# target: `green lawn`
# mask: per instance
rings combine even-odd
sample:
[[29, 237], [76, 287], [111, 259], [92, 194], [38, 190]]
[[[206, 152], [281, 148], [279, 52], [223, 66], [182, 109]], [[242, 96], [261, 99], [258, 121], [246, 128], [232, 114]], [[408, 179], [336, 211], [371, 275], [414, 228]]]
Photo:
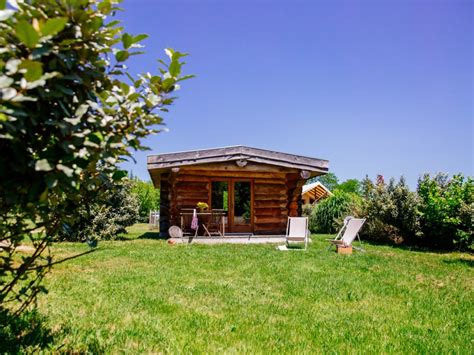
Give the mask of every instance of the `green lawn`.
[[[101, 242], [97, 251], [57, 266], [47, 278], [48, 295], [40, 297], [38, 310], [48, 318], [47, 325], [54, 333], [53, 349], [101, 352], [258, 352], [388, 352], [431, 353], [450, 352], [472, 354], [474, 350], [473, 340], [474, 286], [473, 269], [474, 257], [469, 254], [417, 252], [384, 246], [366, 245], [367, 252], [344, 257], [325, 250], [324, 236], [314, 236], [308, 252], [278, 252], [273, 245], [167, 245], [165, 241], [139, 237], [148, 230], [142, 225], [133, 228], [129, 240]], [[64, 243], [53, 247], [56, 254], [65, 256], [87, 250], [84, 244]]]

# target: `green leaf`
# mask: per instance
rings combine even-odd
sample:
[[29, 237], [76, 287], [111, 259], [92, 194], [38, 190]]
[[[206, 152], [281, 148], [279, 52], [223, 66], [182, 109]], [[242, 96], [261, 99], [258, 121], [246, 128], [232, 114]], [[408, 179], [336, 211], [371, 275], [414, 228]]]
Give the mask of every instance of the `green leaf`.
[[35, 168], [36, 171], [52, 171], [54, 168], [48, 161], [47, 159], [43, 159], [36, 161]]
[[26, 69], [26, 73], [24, 75], [25, 79], [30, 82], [40, 79], [43, 73], [42, 67], [42, 63], [40, 62], [28, 60], [24, 60], [19, 67], [21, 69]]
[[109, 0], [105, 0], [101, 2], [97, 5], [98, 10], [104, 14], [108, 14], [111, 10], [112, 9], [112, 5]]
[[133, 44], [133, 36], [127, 33], [124, 33], [122, 37], [122, 41], [123, 45], [124, 48], [127, 49]]
[[122, 62], [128, 59], [129, 55], [128, 51], [124, 50], [120, 51], [118, 51], [115, 55], [117, 62]]
[[133, 39], [133, 44], [137, 43], [143, 40], [148, 38], [149, 36], [146, 34], [140, 34], [136, 36]]
[[170, 65], [169, 68], [169, 73], [170, 73], [172, 77], [178, 77], [181, 71], [181, 65], [178, 60], [173, 60]]
[[5, 9], [6, 7], [6, 0], [0, 0], [0, 9]]
[[196, 77], [195, 75], [186, 75], [184, 76], [183, 76], [178, 79], [177, 78], [177, 82], [183, 81], [189, 79]]
[[53, 36], [63, 30], [68, 20], [67, 18], [61, 17], [57, 17], [59, 18], [54, 18], [47, 20], [45, 24], [41, 27], [41, 33], [45, 36]]
[[117, 181], [122, 179], [128, 175], [128, 172], [125, 170], [118, 170], [113, 173], [112, 177], [114, 181]]
[[34, 48], [38, 42], [40, 38], [38, 34], [34, 28], [30, 23], [25, 20], [21, 20], [16, 24], [15, 29], [16, 36], [29, 48]]

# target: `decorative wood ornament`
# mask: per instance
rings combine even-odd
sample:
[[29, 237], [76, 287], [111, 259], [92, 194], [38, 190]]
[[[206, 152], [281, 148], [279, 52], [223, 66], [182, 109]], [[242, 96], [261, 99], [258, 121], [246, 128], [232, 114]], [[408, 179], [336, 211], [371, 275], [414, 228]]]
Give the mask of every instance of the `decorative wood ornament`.
[[308, 179], [310, 176], [310, 172], [306, 170], [302, 170], [300, 173], [301, 178], [306, 179]]
[[247, 160], [243, 159], [238, 160], [236, 162], [237, 166], [241, 167], [245, 167], [247, 164]]

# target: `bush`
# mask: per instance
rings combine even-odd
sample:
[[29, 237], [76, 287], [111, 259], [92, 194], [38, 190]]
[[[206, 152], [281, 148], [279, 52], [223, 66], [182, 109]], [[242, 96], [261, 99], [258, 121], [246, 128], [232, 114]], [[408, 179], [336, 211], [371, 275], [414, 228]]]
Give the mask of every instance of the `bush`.
[[428, 175], [424, 175], [418, 182], [418, 186], [417, 191], [421, 201], [419, 209], [421, 220], [421, 228], [423, 233], [422, 244], [426, 246], [431, 246], [446, 249], [473, 249], [474, 245], [474, 232], [473, 228], [474, 214], [474, 180], [469, 177], [466, 179], [461, 175], [456, 175], [450, 180], [446, 174], [438, 174], [432, 178]]
[[62, 231], [59, 237], [60, 240], [75, 241], [110, 240], [114, 239], [120, 234], [126, 234], [125, 228], [134, 224], [139, 220], [139, 202], [137, 196], [132, 191], [133, 182], [126, 180], [119, 184], [114, 184], [101, 195], [92, 203], [86, 204], [75, 213], [79, 213], [79, 219], [76, 219], [74, 224], [64, 224]]
[[366, 224], [361, 233], [367, 239], [379, 242], [393, 242], [397, 244], [405, 242], [415, 242], [420, 235], [419, 221], [417, 209], [419, 204], [417, 195], [409, 190], [403, 177], [396, 184], [394, 179], [390, 180], [389, 184], [385, 184], [383, 177], [379, 176], [375, 184], [368, 178], [364, 179], [362, 186], [362, 192], [364, 199], [364, 215], [367, 219]]
[[342, 224], [342, 220], [349, 215], [356, 216], [360, 215], [361, 200], [357, 195], [336, 190], [332, 195], [318, 203], [311, 213], [310, 222], [310, 231], [317, 233], [334, 233], [338, 231]]

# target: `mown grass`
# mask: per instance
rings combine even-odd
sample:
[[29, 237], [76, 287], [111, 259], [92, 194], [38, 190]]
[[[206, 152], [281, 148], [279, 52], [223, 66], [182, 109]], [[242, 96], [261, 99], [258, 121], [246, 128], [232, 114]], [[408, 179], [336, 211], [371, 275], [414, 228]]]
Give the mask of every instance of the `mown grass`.
[[[48, 318], [47, 326], [55, 333], [52, 349], [101, 352], [265, 352], [344, 352], [438, 353], [442, 352], [473, 353], [473, 256], [457, 253], [444, 254], [403, 250], [385, 246], [366, 245], [367, 252], [343, 256], [325, 250], [324, 236], [315, 236], [308, 251], [278, 252], [273, 245], [167, 245], [165, 241], [149, 239], [154, 236], [141, 226], [137, 226], [127, 240], [100, 243], [96, 252], [57, 266], [47, 278], [48, 295], [40, 297], [38, 310]], [[68, 256], [88, 249], [84, 244], [64, 243], [54, 246], [56, 255]]]

